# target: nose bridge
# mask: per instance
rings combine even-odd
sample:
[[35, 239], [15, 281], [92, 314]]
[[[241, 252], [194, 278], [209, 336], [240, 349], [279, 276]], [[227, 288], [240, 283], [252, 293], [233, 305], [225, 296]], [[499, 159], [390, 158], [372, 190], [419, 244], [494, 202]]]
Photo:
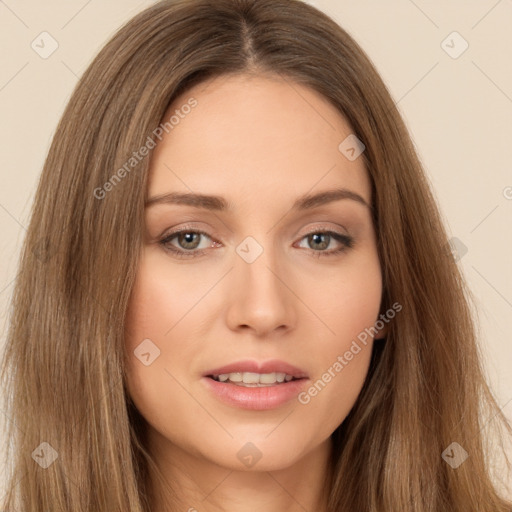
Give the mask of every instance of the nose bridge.
[[[283, 286], [282, 282], [275, 276], [279, 273], [281, 255], [276, 245], [272, 244], [270, 235], [258, 234], [257, 238], [252, 236], [248, 236], [237, 246], [236, 251], [238, 257], [236, 263], [236, 273], [251, 289], [245, 291], [244, 295], [248, 296], [256, 294], [257, 297], [262, 294], [267, 296], [266, 301], [273, 300], [278, 296], [283, 295]], [[286, 298], [283, 296], [282, 301]]]
[[259, 234], [254, 236], [248, 236], [235, 248], [236, 254], [232, 283], [234, 287], [230, 302], [230, 309], [228, 317], [232, 328], [244, 325], [252, 328], [259, 333], [267, 332], [281, 326], [290, 326], [294, 321], [292, 295], [285, 284], [287, 280], [286, 272], [283, 272], [282, 255], [279, 249], [271, 243], [271, 234]]

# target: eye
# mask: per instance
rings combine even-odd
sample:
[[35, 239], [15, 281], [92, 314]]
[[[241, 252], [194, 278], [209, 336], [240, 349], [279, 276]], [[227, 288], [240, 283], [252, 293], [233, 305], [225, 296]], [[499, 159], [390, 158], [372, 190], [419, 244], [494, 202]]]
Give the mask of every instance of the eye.
[[[317, 230], [310, 233], [303, 237], [308, 245], [313, 250], [311, 255], [315, 257], [326, 256], [333, 256], [345, 251], [353, 246], [353, 238], [347, 235], [328, 230], [327, 231]], [[330, 250], [326, 250], [333, 241], [336, 241], [341, 246]]]
[[[199, 230], [184, 229], [179, 231], [176, 231], [168, 235], [159, 242], [164, 248], [179, 257], [192, 257], [199, 256], [205, 252], [205, 248], [212, 247], [212, 242], [201, 249], [198, 249], [202, 237], [205, 237], [211, 240], [211, 239], [207, 233]], [[175, 238], [177, 241], [178, 247], [177, 247], [171, 243]]]
[[[211, 240], [213, 239], [204, 231], [193, 229], [182, 229], [166, 235], [159, 243], [167, 250], [179, 258], [188, 258], [200, 256], [204, 254], [208, 248], [214, 247], [218, 242], [214, 241], [200, 247], [202, 237]], [[321, 230], [317, 229], [302, 237], [300, 241], [305, 240], [310, 248], [310, 254], [315, 257], [335, 255], [347, 250], [353, 246], [353, 238], [344, 234], [329, 230]], [[325, 250], [330, 246], [332, 242], [337, 242], [338, 247]], [[176, 243], [172, 242], [176, 239]]]

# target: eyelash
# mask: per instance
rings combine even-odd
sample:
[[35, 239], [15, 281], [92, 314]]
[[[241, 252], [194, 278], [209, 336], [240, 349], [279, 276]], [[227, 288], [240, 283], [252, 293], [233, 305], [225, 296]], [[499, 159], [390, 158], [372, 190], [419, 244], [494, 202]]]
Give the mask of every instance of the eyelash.
[[[178, 258], [189, 258], [198, 257], [204, 254], [208, 249], [196, 249], [188, 251], [180, 250], [171, 245], [170, 242], [179, 235], [184, 233], [191, 234], [198, 234], [211, 238], [206, 232], [196, 229], [187, 229], [185, 228], [167, 235], [162, 239], [159, 242], [164, 248]], [[353, 238], [349, 236], [334, 231], [318, 229], [305, 234], [301, 239], [302, 240], [313, 234], [318, 234], [329, 235], [337, 241], [342, 244], [340, 248], [327, 251], [323, 250], [317, 251], [310, 249], [312, 253], [311, 256], [317, 258], [327, 256], [335, 256], [353, 247]]]

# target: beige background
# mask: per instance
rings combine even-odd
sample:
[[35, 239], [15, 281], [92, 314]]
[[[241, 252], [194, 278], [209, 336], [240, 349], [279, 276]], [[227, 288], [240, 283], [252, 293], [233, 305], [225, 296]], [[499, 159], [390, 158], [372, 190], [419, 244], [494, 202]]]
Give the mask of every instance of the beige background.
[[[468, 249], [458, 262], [478, 302], [482, 348], [489, 377], [499, 402], [512, 420], [512, 343], [510, 337], [510, 320], [512, 316], [512, 70], [512, 0], [451, 1], [397, 0], [382, 2], [375, 0], [319, 0], [312, 3], [334, 17], [364, 48], [385, 80], [407, 123], [430, 178], [450, 233]], [[153, 2], [136, 0], [53, 0], [42, 3], [34, 0], [0, 0], [0, 94], [2, 158], [0, 173], [0, 349], [4, 343], [9, 301], [12, 292], [20, 247], [28, 221], [37, 181], [58, 120], [77, 80], [98, 50], [121, 24]], [[59, 43], [57, 50], [44, 60], [30, 45], [37, 44], [44, 30]], [[469, 47], [460, 56], [466, 41]], [[0, 494], [2, 483], [0, 462]]]

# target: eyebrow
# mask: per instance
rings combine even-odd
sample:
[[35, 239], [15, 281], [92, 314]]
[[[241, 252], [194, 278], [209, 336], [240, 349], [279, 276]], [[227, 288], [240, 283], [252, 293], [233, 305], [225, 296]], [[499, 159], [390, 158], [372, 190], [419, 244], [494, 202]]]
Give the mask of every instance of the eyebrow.
[[[151, 197], [145, 203], [145, 207], [152, 206], [158, 204], [172, 204], [188, 206], [214, 211], [225, 211], [232, 210], [232, 203], [227, 201], [221, 196], [199, 194], [193, 193], [183, 193], [173, 192]], [[305, 194], [296, 199], [292, 206], [292, 211], [299, 211], [311, 209], [336, 201], [348, 199], [359, 203], [365, 206], [371, 210], [372, 208], [361, 195], [344, 188], [339, 188], [320, 192], [315, 194]]]

